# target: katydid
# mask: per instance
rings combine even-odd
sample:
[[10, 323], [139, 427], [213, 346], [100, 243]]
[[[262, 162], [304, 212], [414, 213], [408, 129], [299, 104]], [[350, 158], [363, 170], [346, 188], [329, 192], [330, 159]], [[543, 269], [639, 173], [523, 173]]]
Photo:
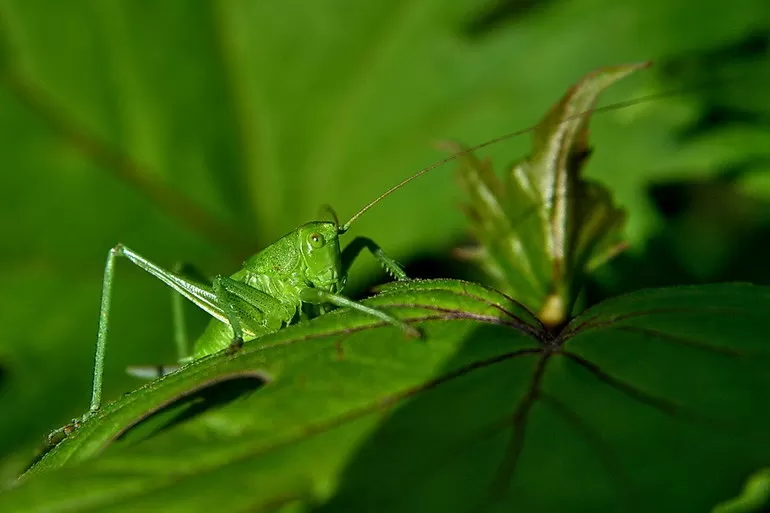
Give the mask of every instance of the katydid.
[[[532, 131], [534, 126], [497, 137], [444, 158], [420, 170], [389, 189], [362, 208], [341, 226], [336, 220], [310, 222], [299, 227], [248, 259], [240, 270], [229, 276], [218, 275], [210, 285], [197, 282], [161, 267], [119, 243], [109, 251], [104, 274], [90, 409], [76, 424], [90, 417], [100, 409], [105, 354], [115, 262], [118, 257], [123, 257], [161, 281], [211, 315], [213, 319], [195, 344], [192, 356], [182, 359], [182, 364], [229, 348], [235, 350], [246, 341], [272, 333], [296, 321], [302, 313], [312, 317], [323, 313], [325, 305], [350, 308], [365, 313], [402, 330], [407, 335], [419, 337], [420, 333], [416, 328], [384, 311], [370, 307], [341, 295], [352, 263], [362, 250], [367, 249], [390, 275], [398, 280], [407, 280], [407, 275], [397, 262], [385, 254], [372, 239], [357, 237], [342, 250], [339, 239], [361, 215], [385, 198], [415, 179], [438, 167], [462, 156], [504, 140]], [[647, 100], [640, 99], [574, 114], [570, 119]]]
[[179, 363], [186, 363], [228, 348], [237, 349], [244, 342], [276, 331], [298, 319], [302, 311], [312, 317], [322, 313], [324, 304], [355, 309], [403, 330], [407, 335], [420, 337], [419, 331], [389, 314], [340, 295], [345, 286], [349, 268], [362, 250], [367, 249], [390, 275], [399, 280], [407, 279], [406, 273], [396, 261], [386, 255], [372, 239], [358, 236], [341, 251], [339, 237], [346, 232], [360, 213], [341, 226], [335, 221], [310, 222], [285, 235], [269, 246], [246, 260], [240, 270], [229, 276], [217, 276], [211, 285], [198, 283], [157, 265], [125, 246], [118, 244], [109, 251], [104, 273], [91, 404], [87, 417], [99, 410], [101, 405], [102, 383], [115, 261], [119, 257], [123, 257], [161, 281], [211, 315], [213, 319], [195, 343], [192, 356]]

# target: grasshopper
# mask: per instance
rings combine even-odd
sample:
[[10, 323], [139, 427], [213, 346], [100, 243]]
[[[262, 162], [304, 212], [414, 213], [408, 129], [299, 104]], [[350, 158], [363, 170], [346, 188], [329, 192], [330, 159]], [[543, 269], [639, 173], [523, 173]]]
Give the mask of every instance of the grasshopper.
[[213, 317], [205, 331], [195, 342], [192, 356], [181, 359], [183, 364], [226, 349], [237, 350], [244, 342], [272, 333], [298, 320], [303, 314], [311, 318], [324, 313], [327, 305], [355, 309], [401, 329], [409, 336], [420, 337], [417, 329], [383, 311], [367, 306], [342, 295], [352, 263], [364, 249], [368, 250], [388, 273], [398, 280], [407, 280], [407, 275], [399, 264], [385, 253], [371, 238], [357, 237], [342, 250], [339, 239], [362, 213], [385, 196], [383, 195], [360, 211], [341, 227], [334, 214], [334, 221], [317, 221], [304, 224], [246, 260], [240, 270], [230, 276], [218, 275], [210, 285], [197, 282], [159, 266], [120, 243], [109, 250], [104, 273], [91, 402], [86, 418], [97, 412], [101, 405], [103, 373], [108, 332], [111, 295], [117, 258], [124, 258], [164, 283]]

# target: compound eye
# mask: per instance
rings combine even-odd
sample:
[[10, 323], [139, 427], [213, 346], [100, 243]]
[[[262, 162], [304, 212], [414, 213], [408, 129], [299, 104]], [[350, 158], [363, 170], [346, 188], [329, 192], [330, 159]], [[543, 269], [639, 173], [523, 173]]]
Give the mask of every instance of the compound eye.
[[310, 244], [312, 248], [318, 248], [322, 247], [325, 243], [325, 239], [324, 239], [323, 235], [317, 233], [314, 233], [310, 234], [308, 239]]

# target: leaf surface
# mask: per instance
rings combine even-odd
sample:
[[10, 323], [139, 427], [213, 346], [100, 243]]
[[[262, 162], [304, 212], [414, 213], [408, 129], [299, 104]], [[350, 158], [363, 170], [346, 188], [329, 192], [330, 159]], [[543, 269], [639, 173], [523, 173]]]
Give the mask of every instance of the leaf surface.
[[[602, 303], [573, 320], [558, 338], [548, 335], [528, 313], [500, 294], [477, 285], [443, 280], [397, 284], [369, 301], [418, 323], [427, 334], [423, 341], [408, 340], [391, 327], [379, 327], [354, 312], [338, 311], [248, 344], [239, 355], [207, 358], [114, 402], [47, 454], [20, 483], [0, 496], [3, 511], [141, 511], [161, 505], [169, 511], [272, 511], [296, 506], [304, 511], [621, 511], [702, 511], [729, 497], [744, 477], [770, 456], [767, 430], [768, 330], [762, 323], [770, 304], [768, 289], [741, 284], [647, 290]], [[113, 440], [158, 404], [166, 404], [196, 382], [257, 372], [267, 383], [226, 405], [146, 435]]]

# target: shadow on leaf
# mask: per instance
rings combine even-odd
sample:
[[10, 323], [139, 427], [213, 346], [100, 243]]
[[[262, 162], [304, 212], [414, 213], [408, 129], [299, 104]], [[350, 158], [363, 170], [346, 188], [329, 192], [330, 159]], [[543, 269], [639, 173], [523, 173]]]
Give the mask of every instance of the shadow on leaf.
[[263, 386], [266, 382], [265, 378], [255, 375], [237, 375], [222, 381], [218, 381], [198, 390], [191, 394], [180, 397], [144, 418], [123, 432], [116, 440], [118, 444], [134, 444], [151, 438], [165, 431], [182, 423], [191, 421], [203, 414], [226, 406], [237, 400], [245, 398]]
[[[650, 300], [643, 293], [630, 301], [642, 324], [653, 328], [656, 336], [608, 330], [579, 329], [580, 337], [569, 342], [569, 353], [547, 346], [494, 359], [482, 358], [478, 346], [510, 346], [514, 338], [498, 329], [479, 326], [430, 382], [387, 416], [346, 465], [336, 495], [312, 511], [322, 513], [343, 511], [398, 512], [609, 511], [682, 511], [693, 505], [693, 511], [714, 503], [747, 469], [756, 466], [757, 446], [742, 435], [756, 431], [745, 420], [760, 422], [754, 411], [767, 378], [760, 362], [702, 348], [708, 342], [733, 347], [737, 335], [750, 342], [756, 339], [736, 328], [733, 312], [717, 314], [712, 303], [728, 305], [743, 293], [726, 289], [728, 299], [703, 289], [703, 298], [673, 289], [655, 292]], [[702, 345], [677, 345], [661, 334], [674, 336], [684, 328]], [[597, 307], [612, 319], [620, 320], [619, 299]], [[655, 310], [666, 301], [673, 301], [679, 310]], [[727, 407], [724, 402], [743, 395], [747, 402]], [[717, 320], [721, 323], [704, 332], [701, 325]], [[709, 422], [688, 415], [689, 410], [709, 418]], [[730, 422], [725, 430], [711, 416]], [[709, 465], [693, 465], [699, 456]]]
[[1, 364], [0, 365], [0, 393], [2, 393], [2, 390], [6, 384], [8, 376], [8, 372], [5, 366]]

